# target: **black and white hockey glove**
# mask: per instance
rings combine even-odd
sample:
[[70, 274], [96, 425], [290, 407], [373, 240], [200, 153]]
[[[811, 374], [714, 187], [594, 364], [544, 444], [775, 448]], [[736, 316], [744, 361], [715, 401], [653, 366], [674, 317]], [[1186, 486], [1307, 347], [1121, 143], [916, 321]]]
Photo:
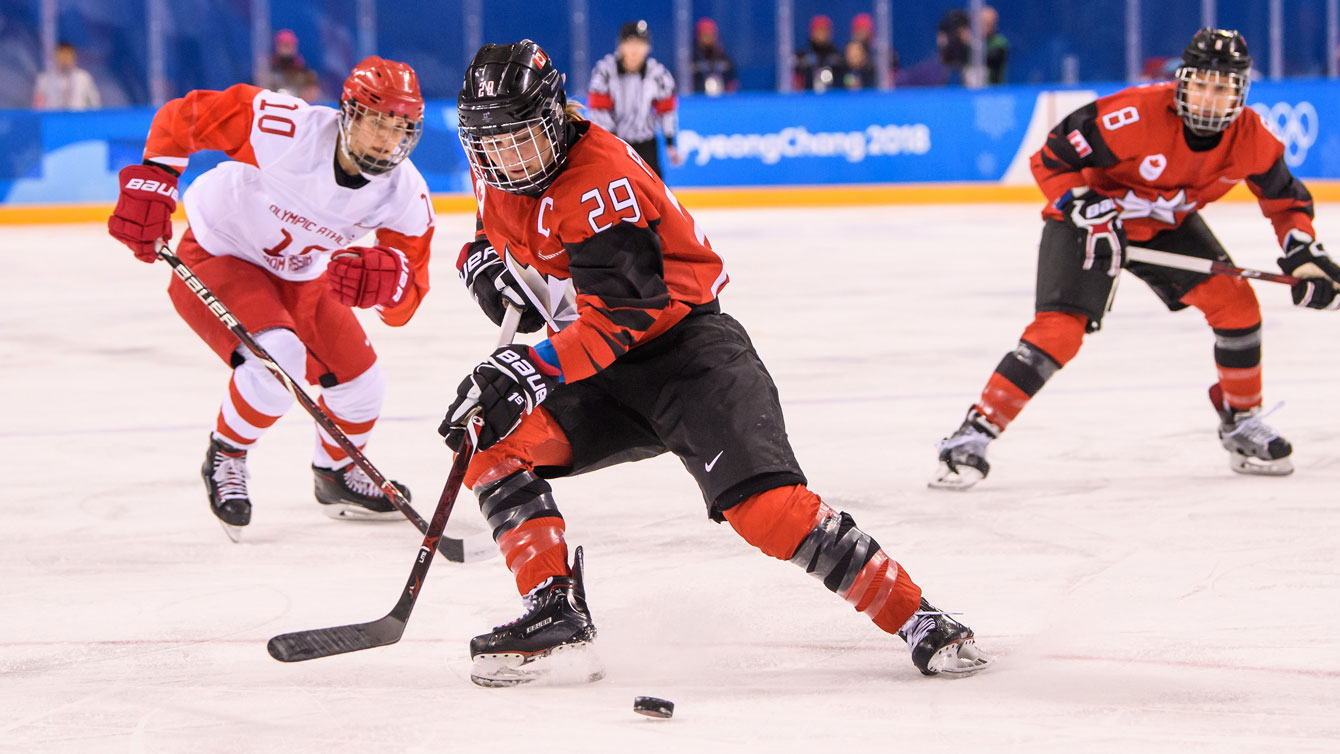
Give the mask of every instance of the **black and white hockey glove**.
[[[532, 347], [525, 345], [510, 345], [499, 348], [486, 360], [478, 365], [458, 386], [458, 393], [438, 431], [453, 450], [460, 451], [467, 431], [471, 433], [472, 445], [479, 450], [486, 450], [512, 433], [520, 423], [523, 416], [532, 413], [549, 395], [559, 383], [559, 371], [541, 359]], [[481, 409], [482, 428], [473, 423], [466, 429], [466, 418], [477, 405]]]
[[1085, 187], [1070, 190], [1059, 199], [1055, 205], [1068, 223], [1086, 233], [1085, 254], [1082, 270], [1101, 269], [1114, 278], [1118, 275], [1125, 261], [1126, 234], [1119, 216], [1121, 208], [1113, 198], [1104, 196]]
[[1303, 231], [1294, 228], [1286, 235], [1283, 245], [1284, 257], [1278, 259], [1278, 264], [1284, 272], [1305, 279], [1291, 287], [1294, 305], [1317, 309], [1340, 309], [1340, 267], [1327, 254], [1322, 244]]
[[495, 325], [501, 325], [508, 304], [522, 312], [518, 331], [525, 333], [535, 332], [545, 325], [543, 317], [531, 304], [521, 289], [521, 285], [506, 266], [493, 247], [482, 240], [464, 244], [457, 261], [457, 267], [461, 279], [478, 305]]

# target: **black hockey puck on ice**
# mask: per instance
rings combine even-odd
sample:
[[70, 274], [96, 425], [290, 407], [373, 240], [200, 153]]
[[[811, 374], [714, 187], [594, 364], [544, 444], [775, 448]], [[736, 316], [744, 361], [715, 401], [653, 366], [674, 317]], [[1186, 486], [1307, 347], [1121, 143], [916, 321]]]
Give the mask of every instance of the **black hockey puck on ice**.
[[674, 709], [674, 703], [660, 698], [645, 696], [637, 696], [634, 701], [633, 710], [638, 713], [653, 718], [666, 719], [672, 717]]

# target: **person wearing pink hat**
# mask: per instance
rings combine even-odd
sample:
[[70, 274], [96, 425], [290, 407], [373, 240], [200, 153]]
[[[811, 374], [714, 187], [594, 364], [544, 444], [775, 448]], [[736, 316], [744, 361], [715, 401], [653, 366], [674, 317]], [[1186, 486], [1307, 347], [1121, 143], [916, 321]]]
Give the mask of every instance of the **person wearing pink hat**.
[[842, 53], [833, 43], [833, 22], [827, 15], [817, 14], [809, 22], [808, 46], [797, 51], [794, 66], [794, 87], [799, 90], [825, 91], [834, 85], [833, 69], [842, 63], [843, 57]]
[[298, 51], [298, 37], [291, 29], [281, 29], [274, 35], [274, 52], [271, 58], [267, 81], [263, 82], [265, 88], [295, 96], [310, 102], [319, 99], [321, 94], [317, 73], [308, 66]]
[[723, 47], [719, 40], [717, 23], [712, 18], [704, 17], [698, 20], [695, 27], [695, 43], [693, 53], [693, 91], [699, 93], [705, 93], [713, 96], [728, 92], [735, 92], [738, 88], [738, 79], [734, 63]]

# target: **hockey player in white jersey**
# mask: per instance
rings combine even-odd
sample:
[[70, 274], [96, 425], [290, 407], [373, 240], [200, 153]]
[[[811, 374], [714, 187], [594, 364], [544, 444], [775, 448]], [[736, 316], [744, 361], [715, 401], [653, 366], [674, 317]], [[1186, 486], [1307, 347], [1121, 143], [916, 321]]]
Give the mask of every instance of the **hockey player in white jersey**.
[[[131, 248], [138, 260], [153, 263], [160, 239], [171, 240], [178, 179], [194, 151], [220, 149], [232, 158], [196, 178], [182, 197], [188, 226], [175, 251], [288, 373], [321, 388], [319, 404], [358, 448], [364, 446], [379, 414], [386, 385], [376, 355], [350, 307], [375, 308], [386, 325], [400, 326], [411, 318], [428, 289], [427, 268], [435, 217], [424, 178], [407, 158], [421, 137], [424, 102], [412, 67], [373, 56], [359, 63], [345, 82], [338, 109], [312, 105], [292, 96], [240, 83], [223, 91], [195, 90], [162, 106], [153, 119], [142, 163], [120, 170], [120, 197], [108, 224], [111, 235]], [[294, 398], [175, 275], [167, 291], [179, 315], [232, 370], [202, 470], [212, 510], [233, 538], [252, 518], [246, 456], [259, 437], [292, 405]], [[313, 460], [316, 499], [333, 518], [394, 518], [397, 509], [319, 426]], [[376, 234], [371, 246], [352, 245], [371, 230]]]

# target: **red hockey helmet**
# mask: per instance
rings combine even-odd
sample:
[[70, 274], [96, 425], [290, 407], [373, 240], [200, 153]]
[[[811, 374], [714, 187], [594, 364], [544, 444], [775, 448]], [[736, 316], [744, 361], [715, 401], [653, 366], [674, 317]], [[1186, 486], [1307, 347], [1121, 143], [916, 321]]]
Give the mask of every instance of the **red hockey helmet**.
[[340, 103], [341, 149], [355, 161], [362, 172], [372, 175], [388, 172], [407, 157], [417, 144], [422, 132], [424, 104], [416, 74], [408, 64], [371, 56], [358, 63], [344, 83]]

